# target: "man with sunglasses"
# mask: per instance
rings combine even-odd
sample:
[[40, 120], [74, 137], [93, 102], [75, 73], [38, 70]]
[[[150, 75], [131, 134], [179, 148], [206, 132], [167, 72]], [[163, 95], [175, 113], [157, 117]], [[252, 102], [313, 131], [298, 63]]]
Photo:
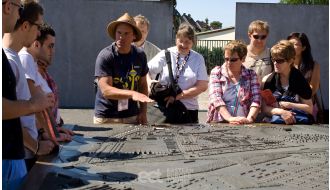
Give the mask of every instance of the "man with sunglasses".
[[[20, 119], [21, 114], [18, 114], [15, 110], [20, 108], [20, 106], [28, 107], [30, 106], [26, 106], [31, 102], [21, 102], [17, 100], [16, 93], [16, 83], [15, 78], [13, 71], [5, 54], [3, 49], [2, 52], [2, 88], [7, 90], [3, 90], [2, 97], [3, 106], [2, 109], [2, 146], [3, 150], [2, 161], [2, 189], [17, 189], [26, 174], [25, 163], [23, 159], [24, 157], [24, 150], [22, 133]], [[19, 5], [19, 0], [12, 1], [6, 0], [2, 0], [2, 37], [5, 33], [12, 32], [17, 21], [20, 18], [18, 8], [18, 7], [13, 6], [17, 3]], [[26, 114], [30, 112], [30, 109], [25, 109], [26, 113], [23, 114]]]
[[271, 62], [270, 49], [266, 47], [266, 41], [269, 34], [269, 26], [267, 22], [259, 20], [254, 20], [256, 21], [251, 22], [248, 29], [248, 35], [250, 40], [250, 44], [247, 46], [248, 52], [245, 60], [246, 61], [242, 64], [247, 68], [253, 69], [257, 74], [259, 83], [260, 83], [263, 77], [273, 71], [273, 66]]
[[[11, 67], [15, 76], [17, 99], [23, 101], [27, 101], [39, 96], [40, 100], [43, 105], [32, 109], [33, 111], [24, 114], [20, 119], [22, 127], [23, 138], [23, 142], [26, 149], [25, 158], [30, 158], [36, 155], [44, 155], [50, 152], [54, 146], [52, 142], [48, 141], [47, 142], [37, 141], [38, 134], [35, 119], [35, 115], [29, 113], [35, 113], [53, 105], [55, 100], [51, 94], [38, 93], [31, 95], [25, 76], [25, 72], [21, 64], [18, 53], [23, 46], [30, 46], [39, 34], [38, 25], [43, 24], [42, 14], [43, 16], [43, 8], [36, 2], [24, 3], [24, 8], [12, 32], [4, 34], [3, 41], [3, 45], [5, 53], [8, 58]], [[12, 189], [11, 184], [7, 184], [6, 188]], [[6, 182], [10, 183], [6, 178]], [[23, 170], [22, 166], [20, 169]], [[16, 181], [15, 183], [20, 181]], [[24, 149], [23, 154], [24, 156]]]

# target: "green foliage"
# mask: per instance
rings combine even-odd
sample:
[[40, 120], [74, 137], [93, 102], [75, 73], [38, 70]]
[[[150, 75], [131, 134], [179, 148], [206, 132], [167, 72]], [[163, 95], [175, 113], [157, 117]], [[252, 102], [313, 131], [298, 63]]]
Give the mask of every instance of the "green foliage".
[[224, 61], [224, 57], [223, 48], [219, 47], [215, 47], [211, 50], [204, 46], [198, 46], [194, 48], [195, 50], [196, 51], [201, 54], [204, 58], [208, 74], [210, 73], [210, 72], [215, 66], [222, 65], [222, 64]]
[[218, 21], [214, 21], [210, 23], [210, 26], [214, 29], [221, 29], [222, 27], [222, 23]]
[[210, 55], [210, 60], [209, 64], [210, 70], [216, 66], [221, 65], [224, 61], [224, 53], [223, 48], [219, 47], [215, 47], [217, 48], [213, 48], [212, 51], [211, 50], [209, 57]]
[[287, 4], [293, 4], [297, 5], [299, 4], [314, 5], [329, 5], [329, 0], [281, 0], [280, 3]]

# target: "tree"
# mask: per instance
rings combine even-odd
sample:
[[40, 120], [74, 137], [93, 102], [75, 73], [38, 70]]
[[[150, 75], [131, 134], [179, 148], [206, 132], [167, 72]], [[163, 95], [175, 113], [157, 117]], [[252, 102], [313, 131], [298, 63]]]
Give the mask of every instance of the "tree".
[[207, 17], [205, 20], [205, 22], [208, 26], [209, 22], [208, 24], [209, 20]]
[[280, 3], [287, 4], [299, 4], [314, 5], [329, 5], [329, 0], [281, 0]]
[[214, 21], [210, 23], [210, 26], [214, 29], [221, 29], [222, 27], [222, 23], [218, 21]]

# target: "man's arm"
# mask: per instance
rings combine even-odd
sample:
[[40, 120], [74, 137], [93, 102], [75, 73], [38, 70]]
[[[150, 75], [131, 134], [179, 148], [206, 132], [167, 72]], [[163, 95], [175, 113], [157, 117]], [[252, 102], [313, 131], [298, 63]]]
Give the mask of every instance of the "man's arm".
[[126, 99], [133, 99], [134, 101], [145, 102], [153, 102], [153, 100], [151, 99], [145, 94], [140, 93], [132, 90], [120, 89], [112, 86], [113, 83], [112, 78], [113, 77], [100, 77], [98, 80], [98, 85], [101, 91], [104, 98], [109, 99], [117, 100]]
[[49, 140], [43, 140], [39, 141], [35, 139], [32, 138], [29, 133], [25, 127], [23, 127], [22, 130], [23, 134], [23, 138], [24, 146], [31, 151], [36, 155], [40, 156], [49, 154], [51, 152], [55, 145]]
[[[137, 118], [137, 122], [140, 124], [146, 124], [148, 123], [147, 116], [147, 103], [145, 102], [139, 102], [140, 108], [139, 113]], [[139, 92], [147, 96], [148, 96], [148, 90], [147, 75], [142, 77], [141, 78], [139, 81]]]
[[3, 120], [16, 118], [21, 116], [28, 115], [32, 113], [34, 113], [39, 112], [48, 107], [51, 107], [54, 103], [54, 99], [52, 95], [50, 94], [42, 94], [38, 93], [29, 100], [10, 100], [6, 98], [2, 97], [2, 110], [3, 110], [2, 114], [2, 118]]
[[[139, 92], [147, 96], [148, 96], [148, 89], [147, 76], [143, 76], [139, 81]], [[147, 108], [147, 104], [143, 102], [140, 102], [140, 112], [145, 112], [146, 114]]]

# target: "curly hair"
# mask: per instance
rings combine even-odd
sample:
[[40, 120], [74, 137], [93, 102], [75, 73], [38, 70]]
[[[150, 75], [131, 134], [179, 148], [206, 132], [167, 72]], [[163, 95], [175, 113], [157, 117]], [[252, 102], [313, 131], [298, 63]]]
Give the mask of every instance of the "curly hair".
[[224, 47], [224, 51], [228, 50], [229, 51], [230, 51], [232, 55], [235, 51], [237, 53], [240, 59], [241, 59], [247, 55], [247, 48], [246, 44], [242, 41], [238, 40], [234, 40], [230, 42]]

